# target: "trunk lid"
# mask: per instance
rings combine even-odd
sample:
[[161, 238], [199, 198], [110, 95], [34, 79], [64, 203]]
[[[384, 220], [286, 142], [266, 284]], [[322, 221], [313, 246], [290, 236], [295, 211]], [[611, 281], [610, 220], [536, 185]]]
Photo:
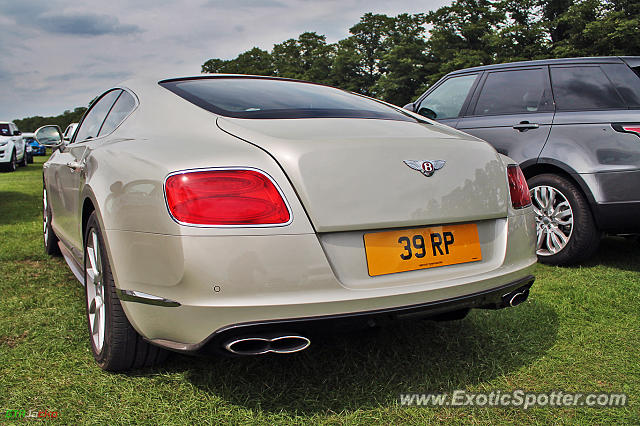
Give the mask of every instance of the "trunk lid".
[[[330, 118], [316, 119], [252, 119], [218, 118], [218, 127], [228, 133], [265, 150], [278, 162], [292, 183], [317, 232], [328, 232], [464, 222], [507, 216], [508, 190], [505, 168], [494, 149], [484, 142], [442, 126], [391, 120]], [[445, 160], [445, 166], [428, 177], [404, 164], [404, 160], [432, 161]]]

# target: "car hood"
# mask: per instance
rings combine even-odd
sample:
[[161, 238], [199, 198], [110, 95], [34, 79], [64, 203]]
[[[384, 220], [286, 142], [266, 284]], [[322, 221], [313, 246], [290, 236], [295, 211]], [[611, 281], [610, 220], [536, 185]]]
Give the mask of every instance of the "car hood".
[[[364, 119], [290, 119], [270, 120], [218, 118], [217, 122], [220, 129], [268, 152], [280, 165], [290, 180], [317, 231], [322, 232], [395, 227], [472, 221], [507, 216], [508, 189], [505, 167], [494, 149], [482, 141], [441, 125], [403, 121]], [[429, 177], [409, 167], [404, 161], [444, 160], [446, 165]]]

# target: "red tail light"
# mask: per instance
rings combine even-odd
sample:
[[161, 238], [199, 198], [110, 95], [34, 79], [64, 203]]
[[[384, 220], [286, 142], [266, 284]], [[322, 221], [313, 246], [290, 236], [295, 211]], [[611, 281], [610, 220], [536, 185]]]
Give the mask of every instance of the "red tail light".
[[638, 125], [623, 126], [625, 125], [621, 126], [624, 131], [627, 132], [633, 133], [640, 134], [640, 126]]
[[531, 200], [528, 186], [525, 178], [519, 166], [517, 165], [509, 165], [507, 168], [508, 179], [512, 205], [516, 209], [524, 208], [531, 204]]
[[166, 179], [165, 186], [166, 201], [171, 214], [177, 221], [185, 224], [204, 225], [281, 225], [290, 222], [290, 212], [281, 194], [269, 177], [263, 173], [253, 169], [219, 169], [212, 170], [188, 172], [173, 174]]
[[612, 128], [618, 132], [635, 134], [636, 136], [640, 136], [640, 124], [628, 124], [616, 123], [612, 123]]

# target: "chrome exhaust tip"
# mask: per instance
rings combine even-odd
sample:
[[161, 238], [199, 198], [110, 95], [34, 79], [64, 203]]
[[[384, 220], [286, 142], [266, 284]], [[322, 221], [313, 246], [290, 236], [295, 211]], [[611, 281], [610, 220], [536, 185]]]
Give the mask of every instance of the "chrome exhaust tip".
[[311, 342], [308, 338], [298, 335], [288, 334], [286, 335], [280, 335], [273, 337], [259, 336], [234, 339], [223, 345], [226, 350], [236, 355], [260, 355], [270, 353], [277, 353], [282, 354], [299, 352], [309, 347]]
[[511, 307], [516, 306], [526, 301], [528, 297], [529, 293], [529, 286], [524, 286], [502, 296], [502, 303], [501, 307]]
[[525, 290], [513, 293], [512, 296], [509, 301], [509, 306], [513, 307], [522, 303], [528, 298], [529, 291], [528, 292], [528, 289]]

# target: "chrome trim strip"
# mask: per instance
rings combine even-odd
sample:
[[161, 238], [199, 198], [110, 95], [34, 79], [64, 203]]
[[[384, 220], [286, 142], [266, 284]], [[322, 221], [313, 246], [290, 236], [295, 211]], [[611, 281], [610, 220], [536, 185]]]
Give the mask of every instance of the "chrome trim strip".
[[179, 302], [137, 291], [133, 290], [128, 290], [116, 289], [116, 293], [121, 301], [133, 302], [152, 305], [158, 306], [171, 307], [177, 307], [182, 305]]
[[73, 257], [70, 251], [62, 241], [58, 241], [58, 245], [62, 254], [64, 259], [77, 280], [78, 280], [84, 288], [84, 278], [82, 270]]
[[[108, 136], [115, 132], [133, 113], [140, 105], [139, 99], [135, 93], [130, 89], [126, 87], [122, 86], [115, 86], [104, 92], [93, 102], [85, 112], [78, 123], [78, 124], [71, 139], [67, 145], [75, 143], [83, 143], [89, 141], [94, 141]], [[100, 99], [113, 90], [122, 90], [127, 92], [132, 95], [135, 101], [135, 106], [120, 122], [110, 133], [98, 136], [94, 138], [86, 139], [79, 141], [75, 141], [76, 132], [83, 122], [86, 115]], [[112, 107], [115, 105], [115, 101]], [[109, 112], [112, 110], [110, 108]], [[117, 100], [120, 96], [115, 100]]]
[[[293, 218], [293, 213], [290, 205], [282, 190], [275, 180], [267, 173], [263, 170], [251, 167], [232, 166], [230, 167], [220, 167], [204, 168], [190, 169], [172, 172], [165, 177], [163, 184], [163, 193], [165, 201], [165, 206], [170, 217], [177, 223], [184, 226], [204, 228], [259, 228], [282, 227], [292, 224]], [[172, 214], [169, 208], [166, 193], [166, 182], [171, 176], [188, 173], [193, 173], [207, 171], [215, 171], [217, 170], [245, 170], [254, 171], [267, 177], [278, 191], [286, 206], [290, 217], [288, 222], [277, 224], [233, 225], [214, 225], [194, 224], [178, 221]]]

